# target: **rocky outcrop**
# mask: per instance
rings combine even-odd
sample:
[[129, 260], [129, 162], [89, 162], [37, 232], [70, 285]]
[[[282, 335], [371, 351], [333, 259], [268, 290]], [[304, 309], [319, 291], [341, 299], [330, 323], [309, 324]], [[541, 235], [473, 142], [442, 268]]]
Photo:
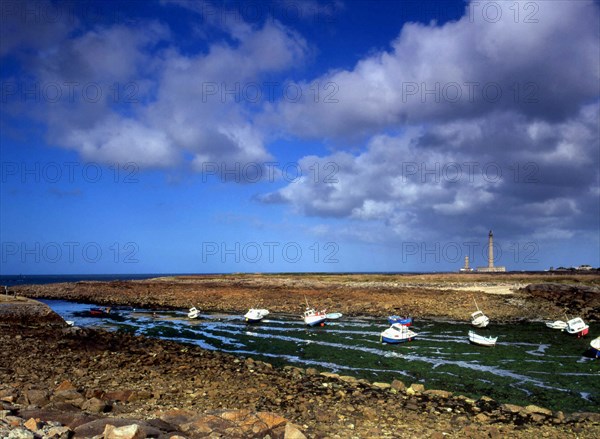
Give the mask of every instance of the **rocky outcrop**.
[[21, 297], [17, 297], [5, 295], [0, 295], [0, 326], [14, 325], [30, 327], [49, 326], [63, 327], [67, 326], [63, 319], [46, 305], [38, 301]]
[[[586, 320], [597, 320], [600, 315], [600, 287], [591, 285], [566, 284], [558, 283], [545, 283], [541, 284], [531, 284], [519, 290], [535, 299], [550, 303], [571, 317], [579, 316]], [[557, 317], [562, 317], [558, 314]]]

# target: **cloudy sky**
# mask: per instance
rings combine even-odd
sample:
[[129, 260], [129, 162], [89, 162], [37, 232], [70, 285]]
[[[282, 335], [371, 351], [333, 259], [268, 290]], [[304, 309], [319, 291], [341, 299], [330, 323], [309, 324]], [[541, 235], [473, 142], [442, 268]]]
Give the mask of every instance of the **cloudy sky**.
[[596, 1], [449, 1], [326, 0], [236, 1], [166, 0], [150, 2], [68, 2], [4, 0], [0, 9], [1, 115], [1, 274], [281, 272], [314, 271], [455, 271], [469, 255], [473, 266], [487, 265], [487, 232], [494, 230], [496, 263], [514, 271], [585, 264], [600, 266], [600, 71], [600, 4]]

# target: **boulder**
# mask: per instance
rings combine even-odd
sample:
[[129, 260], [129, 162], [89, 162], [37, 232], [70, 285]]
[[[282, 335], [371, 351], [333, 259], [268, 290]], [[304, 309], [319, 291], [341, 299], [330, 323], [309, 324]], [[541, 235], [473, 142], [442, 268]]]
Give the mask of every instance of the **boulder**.
[[120, 427], [116, 427], [111, 424], [106, 425], [103, 433], [104, 439], [142, 439], [146, 438], [146, 434], [143, 431], [137, 424], [133, 424]]
[[297, 426], [291, 423], [287, 423], [285, 427], [284, 435], [284, 439], [306, 439], [306, 437], [300, 430]]

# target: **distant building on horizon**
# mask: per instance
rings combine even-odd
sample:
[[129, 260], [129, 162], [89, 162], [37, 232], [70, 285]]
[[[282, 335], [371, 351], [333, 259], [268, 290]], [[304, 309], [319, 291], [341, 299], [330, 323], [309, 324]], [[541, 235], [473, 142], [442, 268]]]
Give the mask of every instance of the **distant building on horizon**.
[[493, 242], [493, 233], [491, 229], [488, 236], [488, 267], [477, 267], [476, 272], [506, 272], [506, 267], [502, 266], [494, 266]]
[[460, 268], [459, 272], [473, 272], [473, 268], [470, 268], [469, 265], [469, 256], [465, 256], [465, 260], [464, 267]]

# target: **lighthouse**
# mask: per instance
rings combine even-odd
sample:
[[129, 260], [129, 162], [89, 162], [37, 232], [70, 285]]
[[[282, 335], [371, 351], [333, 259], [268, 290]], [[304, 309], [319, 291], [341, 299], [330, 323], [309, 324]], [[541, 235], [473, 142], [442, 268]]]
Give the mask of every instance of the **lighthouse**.
[[489, 231], [488, 240], [488, 268], [493, 270], [494, 266], [494, 262], [493, 243], [493, 234], [492, 230]]
[[495, 266], [494, 263], [493, 232], [494, 231], [490, 230], [488, 236], [488, 263], [487, 267], [477, 267], [476, 272], [505, 272], [506, 268], [503, 266]]

